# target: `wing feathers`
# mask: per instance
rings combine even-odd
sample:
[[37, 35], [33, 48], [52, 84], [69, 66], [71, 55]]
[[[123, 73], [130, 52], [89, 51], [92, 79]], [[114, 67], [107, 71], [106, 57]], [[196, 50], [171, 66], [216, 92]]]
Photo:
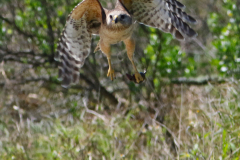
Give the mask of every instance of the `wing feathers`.
[[168, 32], [175, 36], [178, 40], [183, 40], [185, 36], [186, 37], [193, 37], [197, 35], [197, 33], [186, 23], [190, 23], [194, 24], [198, 22], [192, 17], [182, 10], [186, 7], [184, 5], [176, 0], [120, 0], [120, 1], [129, 11], [138, 22], [147, 25], [160, 29], [166, 32]]
[[[78, 81], [79, 73], [79, 69], [83, 66], [85, 59], [88, 55], [90, 53], [91, 35], [92, 34], [87, 31], [86, 22], [87, 21], [81, 20], [86, 18], [85, 17], [84, 15], [80, 20], [76, 21], [73, 21], [70, 17], [69, 21], [67, 21], [65, 30], [63, 31], [62, 35], [58, 44], [58, 50], [60, 63], [59, 68], [59, 76], [61, 80], [62, 78], [62, 85], [63, 87], [67, 87], [70, 83], [77, 83]], [[77, 30], [75, 26], [75, 25], [78, 25]]]
[[57, 49], [58, 53], [59, 69], [59, 79], [62, 80], [62, 86], [67, 88], [70, 83], [77, 83], [79, 79], [79, 70], [84, 64], [85, 59], [87, 58], [90, 52], [91, 41], [91, 37], [92, 33], [98, 34], [99, 29], [101, 24], [102, 18], [102, 13], [103, 9], [98, 0], [85, 0], [78, 4], [73, 10], [70, 14], [68, 18], [64, 29], [59, 40]]
[[187, 14], [186, 12], [182, 11], [183, 10], [179, 8], [175, 5], [167, 2], [166, 3], [169, 9], [172, 13], [176, 13], [178, 17], [182, 18], [183, 21], [195, 24], [197, 21], [192, 17], [188, 15]]
[[173, 5], [175, 5], [179, 8], [184, 9], [185, 7], [183, 4], [175, 0], [166, 0], [166, 2], [171, 3]]
[[86, 18], [87, 18], [87, 22], [89, 22], [94, 19], [96, 19], [100, 21], [101, 21], [102, 17], [102, 11], [103, 9], [99, 1], [97, 0], [85, 0], [81, 2], [80, 2], [73, 10], [70, 14], [72, 19], [77, 20], [81, 18], [82, 18], [82, 17], [87, 11], [87, 15], [88, 14]]

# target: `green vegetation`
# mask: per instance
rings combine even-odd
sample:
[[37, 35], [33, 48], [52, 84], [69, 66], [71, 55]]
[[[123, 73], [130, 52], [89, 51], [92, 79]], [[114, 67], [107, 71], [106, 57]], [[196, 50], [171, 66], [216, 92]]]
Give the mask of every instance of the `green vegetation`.
[[[41, 0], [37, 1], [23, 0], [1, 0], [0, 5], [0, 138], [0, 159], [30, 160], [35, 159], [123, 159], [226, 159], [238, 160], [240, 156], [240, 26], [240, 2], [233, 0], [198, 1], [182, 0], [191, 14], [198, 20], [198, 25], [192, 26], [199, 34], [196, 39], [179, 42], [174, 40], [172, 36], [152, 28], [145, 27], [140, 25], [135, 33], [137, 42], [135, 60], [140, 71], [147, 70], [147, 80], [140, 85], [129, 82], [125, 74], [134, 72], [127, 57], [123, 43], [115, 44], [112, 49], [113, 55], [112, 59], [117, 78], [112, 82], [106, 75], [108, 67], [106, 58], [99, 52], [90, 54], [81, 70], [80, 83], [67, 90], [62, 88], [58, 79], [57, 64], [54, 60], [58, 38], [65, 24], [67, 16], [79, 1], [57, 0]], [[114, 0], [101, 1], [104, 6], [113, 6]], [[92, 52], [98, 41], [99, 37], [93, 37]]]

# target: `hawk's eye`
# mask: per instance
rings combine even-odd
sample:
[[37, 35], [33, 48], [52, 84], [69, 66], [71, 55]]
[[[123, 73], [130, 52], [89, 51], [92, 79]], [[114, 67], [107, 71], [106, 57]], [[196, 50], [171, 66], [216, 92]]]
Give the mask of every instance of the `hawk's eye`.
[[110, 17], [111, 20], [113, 18], [111, 14]]
[[125, 15], [121, 15], [121, 19], [124, 19], [125, 17]]

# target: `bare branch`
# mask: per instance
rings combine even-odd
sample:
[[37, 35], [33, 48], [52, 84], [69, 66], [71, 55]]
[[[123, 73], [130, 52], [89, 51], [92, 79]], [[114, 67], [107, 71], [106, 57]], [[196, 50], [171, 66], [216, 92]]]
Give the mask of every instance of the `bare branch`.
[[[50, 78], [44, 77], [31, 78], [33, 77], [29, 78], [27, 78], [20, 81], [13, 80], [9, 80], [10, 85], [11, 84], [18, 85], [27, 83], [31, 82], [44, 81], [50, 81]], [[2, 87], [2, 86], [6, 85], [6, 82], [0, 82], [0, 86]]]
[[[100, 85], [101, 89], [100, 90], [100, 94], [104, 96], [104, 97], [108, 99], [111, 104], [116, 105], [118, 104], [118, 101], [113, 94], [107, 91], [104, 87], [99, 84], [94, 84], [94, 83], [85, 76], [82, 74], [81, 73], [81, 78], [87, 83], [88, 83], [91, 88], [89, 88], [83, 87], [79, 85], [71, 86], [72, 89], [85, 89], [89, 90], [93, 89], [98, 92], [99, 90], [99, 85]], [[19, 81], [15, 80], [9, 80], [9, 84], [19, 85], [28, 83], [33, 82], [43, 81], [52, 83], [59, 84], [60, 86], [60, 82], [56, 81], [54, 81], [52, 77], [36, 77], [38, 78], [30, 77], [32, 78], [27, 78]], [[5, 82], [0, 82], [0, 87], [2, 87], [8, 83]]]
[[25, 31], [24, 31], [20, 28], [17, 26], [15, 22], [3, 17], [4, 16], [0, 15], [0, 19], [1, 19], [13, 27], [18, 33], [23, 35], [28, 38], [32, 38], [37, 37], [37, 36], [31, 33], [29, 33]]
[[182, 78], [172, 79], [170, 82], [173, 84], [179, 84], [194, 85], [205, 85], [209, 83], [217, 83], [219, 84], [227, 82], [225, 79], [213, 78], [209, 77], [207, 78], [203, 78], [199, 80], [200, 79], [194, 78], [184, 78], [186, 77]]

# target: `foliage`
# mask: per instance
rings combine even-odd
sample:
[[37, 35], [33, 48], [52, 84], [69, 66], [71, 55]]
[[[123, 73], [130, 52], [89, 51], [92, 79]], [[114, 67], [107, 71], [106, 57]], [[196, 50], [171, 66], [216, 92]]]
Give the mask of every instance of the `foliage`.
[[[240, 155], [239, 128], [240, 116], [240, 84], [239, 80], [240, 74], [240, 24], [240, 3], [236, 0], [195, 1], [189, 0], [182, 0], [189, 10], [185, 11], [192, 13], [199, 23], [191, 26], [199, 33], [197, 39], [187, 39], [181, 42], [176, 41], [170, 34], [164, 33], [156, 29], [139, 25], [136, 31], [136, 49], [135, 60], [140, 71], [147, 69], [146, 80], [143, 84], [135, 84], [127, 80], [125, 73], [133, 73], [133, 69], [127, 57], [124, 45], [120, 43], [112, 46], [112, 59], [117, 78], [113, 81], [106, 77], [108, 66], [106, 58], [102, 53], [91, 53], [80, 72], [80, 82], [69, 89], [62, 89], [57, 74], [57, 64], [54, 59], [56, 52], [58, 38], [65, 24], [67, 16], [79, 1], [57, 0], [41, 0], [37, 1], [25, 0], [1, 0], [0, 5], [0, 95], [0, 159], [177, 159], [238, 159]], [[115, 1], [109, 0], [100, 2], [110, 8], [114, 6]], [[91, 52], [95, 49], [99, 38], [93, 37]]]
[[[239, 10], [240, 5], [238, 1], [232, 0], [225, 0], [223, 5], [222, 12], [218, 13], [212, 12], [208, 21], [208, 22], [211, 27], [211, 29], [215, 35], [215, 38], [212, 43], [216, 47], [217, 51], [217, 53], [216, 58], [212, 60], [212, 65], [216, 65], [216, 66], [221, 74], [221, 75], [228, 76], [236, 76], [236, 78], [240, 78], [240, 41], [239, 43], [240, 35], [240, 18], [239, 13], [240, 15], [240, 8]], [[219, 25], [219, 22], [221, 22], [225, 20], [227, 22], [223, 25]]]

